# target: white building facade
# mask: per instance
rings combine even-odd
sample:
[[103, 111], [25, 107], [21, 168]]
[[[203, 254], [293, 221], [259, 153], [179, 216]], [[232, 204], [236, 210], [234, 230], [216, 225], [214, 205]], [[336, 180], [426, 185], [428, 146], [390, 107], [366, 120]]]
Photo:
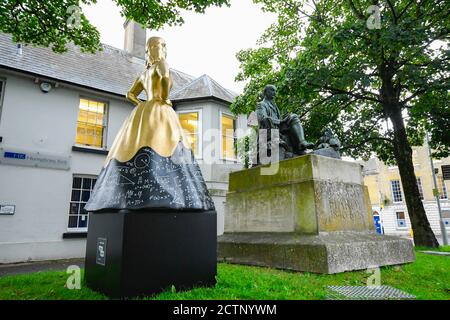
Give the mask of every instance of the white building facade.
[[[94, 55], [84, 54], [72, 46], [67, 53], [58, 56], [49, 49], [26, 47], [19, 51], [8, 35], [0, 34], [0, 263], [83, 257], [85, 252], [85, 239], [88, 228], [88, 213], [83, 209], [109, 150], [119, 129], [134, 106], [123, 97], [137, 76], [144, 68], [144, 61], [126, 51], [104, 46], [104, 50]], [[191, 139], [194, 150], [218, 213], [218, 234], [223, 233], [223, 218], [225, 195], [228, 188], [228, 175], [230, 171], [242, 169], [242, 165], [237, 161], [233, 147], [238, 131], [246, 129], [246, 116], [233, 116], [229, 108], [234, 95], [206, 75], [196, 78], [172, 69], [174, 86], [171, 92], [171, 100], [183, 126]]]

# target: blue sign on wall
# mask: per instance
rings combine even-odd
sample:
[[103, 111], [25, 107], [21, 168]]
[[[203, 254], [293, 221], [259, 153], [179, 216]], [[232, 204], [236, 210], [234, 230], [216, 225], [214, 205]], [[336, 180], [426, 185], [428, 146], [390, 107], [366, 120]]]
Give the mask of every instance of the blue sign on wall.
[[4, 152], [4, 157], [7, 158], [22, 159], [26, 159], [26, 154], [22, 153], [10, 152]]
[[381, 223], [381, 217], [378, 215], [373, 215], [374, 223], [376, 231], [379, 234], [383, 234], [383, 231]]

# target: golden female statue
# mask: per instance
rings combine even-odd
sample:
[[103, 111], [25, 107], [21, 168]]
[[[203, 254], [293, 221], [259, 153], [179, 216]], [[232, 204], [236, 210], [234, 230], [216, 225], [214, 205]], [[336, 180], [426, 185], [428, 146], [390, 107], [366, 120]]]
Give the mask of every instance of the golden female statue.
[[[135, 82], [125, 97], [136, 106], [119, 131], [105, 162], [91, 197], [85, 208], [89, 211], [98, 211], [108, 209], [152, 209], [208, 210], [215, 209], [187, 138], [169, 99], [169, 94], [172, 84], [169, 67], [166, 61], [166, 43], [161, 37], [151, 37], [147, 43], [147, 57], [146, 70]], [[142, 91], [146, 91], [147, 101], [140, 101], [138, 97]]]

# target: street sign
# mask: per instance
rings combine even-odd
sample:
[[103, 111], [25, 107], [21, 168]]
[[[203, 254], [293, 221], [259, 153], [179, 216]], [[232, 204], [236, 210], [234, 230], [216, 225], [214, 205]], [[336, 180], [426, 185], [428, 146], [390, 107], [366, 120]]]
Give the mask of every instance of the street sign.
[[70, 169], [70, 156], [66, 155], [36, 151], [27, 150], [7, 147], [0, 147], [0, 164], [23, 166], [43, 168], [66, 170]]

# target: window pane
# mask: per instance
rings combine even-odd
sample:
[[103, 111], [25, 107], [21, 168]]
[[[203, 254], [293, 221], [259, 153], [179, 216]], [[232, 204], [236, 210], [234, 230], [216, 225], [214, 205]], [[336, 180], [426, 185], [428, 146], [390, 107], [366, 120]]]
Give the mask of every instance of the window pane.
[[402, 195], [400, 181], [398, 180], [392, 180], [391, 183], [392, 198], [394, 202], [402, 202]]
[[236, 158], [234, 147], [235, 141], [234, 137], [235, 133], [235, 121], [233, 117], [226, 115], [222, 114], [221, 122], [222, 138], [222, 158], [232, 159]]
[[79, 218], [78, 223], [78, 227], [81, 228], [86, 228], [87, 226], [87, 222], [88, 220], [87, 215], [80, 215]]
[[72, 199], [69, 205], [69, 216], [68, 227], [75, 229], [77, 228], [86, 229], [88, 225], [88, 213], [85, 209], [86, 202], [89, 200], [92, 188], [95, 183], [97, 179], [96, 178], [82, 177], [75, 177], [74, 175], [72, 183]]
[[87, 178], [83, 178], [83, 189], [85, 189], [89, 190], [91, 186], [91, 179]]
[[193, 134], [189, 134], [191, 135], [187, 135], [188, 140], [191, 146], [192, 150], [195, 156], [196, 155], [197, 155], [198, 150], [197, 145], [198, 147], [197, 135]]
[[79, 144], [85, 144], [86, 130], [85, 125], [83, 124], [79, 124], [77, 130], [76, 143]]
[[89, 101], [85, 99], [80, 99], [80, 110], [88, 110], [88, 107]]
[[105, 104], [103, 103], [85, 99], [80, 99], [79, 111], [78, 118], [77, 126], [76, 143], [81, 144], [98, 147], [103, 147], [103, 129], [105, 110]]
[[78, 121], [84, 123], [88, 121], [88, 112], [84, 110], [80, 110], [79, 113]]
[[96, 124], [96, 120], [97, 118], [96, 113], [90, 112], [88, 113], [87, 122], [91, 123], [89, 124], [94, 124], [94, 125]]
[[417, 184], [419, 191], [419, 196], [421, 200], [424, 200], [423, 190], [421, 180], [420, 178], [417, 178]]
[[197, 112], [193, 112], [189, 113], [180, 113], [178, 114], [180, 122], [181, 125], [185, 132], [190, 144], [193, 151], [194, 155], [198, 155], [199, 144], [198, 133], [199, 135], [198, 129], [199, 113]]
[[74, 178], [73, 179], [73, 183], [72, 188], [77, 189], [81, 189], [81, 180], [83, 179], [76, 177]]
[[194, 112], [190, 113], [180, 113], [179, 115], [179, 119], [182, 126], [188, 133], [197, 133], [198, 125], [198, 114], [197, 112]]
[[437, 178], [438, 191], [440, 196], [440, 199], [447, 199], [448, 197], [447, 190], [445, 184], [445, 182], [442, 175], [438, 175]]
[[97, 114], [96, 123], [97, 125], [102, 126], [103, 126], [103, 115], [101, 114]]
[[81, 201], [86, 202], [89, 200], [90, 196], [90, 191], [83, 191], [82, 194]]
[[225, 158], [235, 159], [234, 144], [234, 139], [231, 137], [222, 136], [222, 143], [223, 151], [222, 149], [223, 157]]
[[222, 115], [222, 135], [233, 136], [234, 134], [234, 120], [232, 117], [224, 115]]
[[401, 228], [407, 227], [405, 216], [405, 213], [403, 212], [396, 212], [397, 220], [397, 226]]
[[92, 112], [95, 112], [95, 114], [98, 110], [97, 105], [98, 107], [98, 103], [95, 101], [89, 100], [89, 105], [88, 110]]
[[72, 216], [69, 216], [69, 222], [68, 227], [71, 228], [77, 228], [78, 216], [76, 215]]
[[72, 193], [71, 201], [80, 201], [80, 199], [81, 191], [79, 190], [73, 190]]
[[78, 214], [79, 212], [79, 204], [77, 203], [71, 203], [70, 205], [70, 209], [69, 213], [72, 214]]

